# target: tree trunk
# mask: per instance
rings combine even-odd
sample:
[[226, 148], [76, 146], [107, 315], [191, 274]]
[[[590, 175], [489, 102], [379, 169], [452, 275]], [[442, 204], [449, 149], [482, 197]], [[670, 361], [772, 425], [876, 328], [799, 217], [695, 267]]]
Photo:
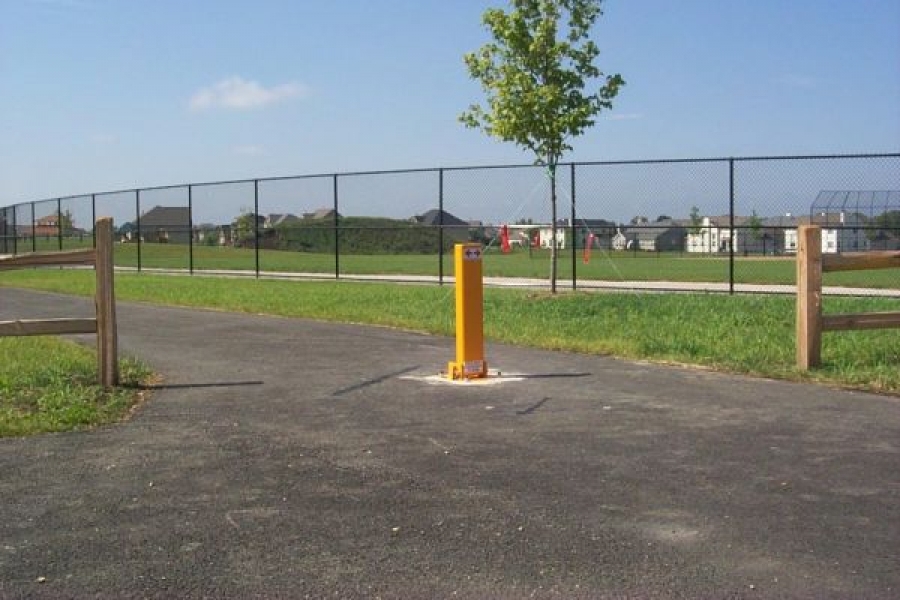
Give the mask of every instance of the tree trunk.
[[550, 243], [551, 249], [550, 257], [551, 263], [550, 272], [551, 294], [557, 293], [557, 269], [558, 265], [557, 250], [557, 204], [556, 181], [556, 164], [554, 163], [549, 166], [551, 186], [551, 239]]

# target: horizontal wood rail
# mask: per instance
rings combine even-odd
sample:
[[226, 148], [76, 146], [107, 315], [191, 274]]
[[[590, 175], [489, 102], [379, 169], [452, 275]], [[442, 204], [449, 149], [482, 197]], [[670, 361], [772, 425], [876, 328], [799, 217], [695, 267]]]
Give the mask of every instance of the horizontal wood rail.
[[56, 318], [55, 319], [0, 321], [0, 336], [27, 336], [73, 334], [88, 334], [97, 332], [97, 318]]
[[92, 249], [57, 252], [32, 253], [0, 259], [0, 271], [24, 268], [28, 267], [49, 266], [88, 265], [94, 265], [96, 261], [96, 250]]
[[36, 253], [0, 259], [0, 271], [32, 267], [93, 265], [96, 273], [96, 318], [60, 318], [33, 320], [0, 321], [0, 336], [23, 336], [97, 333], [99, 382], [103, 387], [109, 388], [118, 384], [117, 328], [116, 324], [113, 270], [113, 224], [111, 218], [101, 218], [96, 221], [96, 249], [78, 250], [54, 253]]
[[869, 270], [900, 267], [900, 251], [881, 251], [877, 252], [853, 253], [839, 255], [823, 255], [822, 260], [822, 272], [830, 272], [854, 270]]
[[823, 331], [837, 331], [893, 328], [900, 327], [900, 312], [878, 312], [874, 313], [848, 314], [823, 315], [822, 320], [822, 325]]
[[822, 273], [852, 270], [868, 270], [900, 267], [900, 251], [856, 253], [839, 255], [821, 255], [821, 227], [805, 225], [798, 230], [796, 335], [797, 341], [796, 356], [798, 368], [804, 371], [821, 365], [821, 354], [822, 332], [829, 331], [868, 330], [900, 327], [900, 312], [883, 312], [822, 315]]

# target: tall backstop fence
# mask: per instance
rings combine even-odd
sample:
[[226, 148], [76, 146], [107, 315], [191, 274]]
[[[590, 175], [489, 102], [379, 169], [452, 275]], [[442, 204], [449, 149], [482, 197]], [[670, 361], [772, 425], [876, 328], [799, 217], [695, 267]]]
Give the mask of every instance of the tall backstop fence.
[[[736, 291], [758, 284], [792, 286], [796, 283], [794, 264], [801, 225], [820, 225], [824, 255], [900, 249], [900, 153], [828, 156], [758, 157], [568, 163], [557, 168], [558, 216], [556, 238], [551, 234], [550, 181], [546, 168], [524, 165], [387, 171], [296, 176], [151, 187], [29, 201], [0, 208], [0, 255], [69, 250], [95, 245], [94, 223], [98, 214], [114, 217], [117, 267], [141, 270], [167, 269], [194, 273], [299, 274], [334, 278], [371, 275], [442, 282], [452, 275], [453, 244], [472, 241], [484, 244], [484, 277], [547, 279], [550, 247], [558, 246], [560, 281], [574, 288], [597, 284], [667, 288], [673, 283], [709, 284], [708, 290]], [[834, 273], [827, 283], [843, 287], [900, 289], [896, 272]]]

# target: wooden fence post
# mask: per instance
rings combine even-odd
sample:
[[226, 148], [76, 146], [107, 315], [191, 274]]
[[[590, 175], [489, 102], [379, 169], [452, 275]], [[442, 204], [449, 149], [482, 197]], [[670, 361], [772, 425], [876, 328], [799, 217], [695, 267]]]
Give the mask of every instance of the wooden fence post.
[[107, 389], [119, 384], [117, 337], [114, 284], [113, 241], [113, 222], [111, 218], [105, 217], [97, 220], [95, 224], [96, 242], [96, 300], [98, 357], [100, 384]]
[[799, 227], [798, 236], [797, 275], [796, 353], [797, 367], [803, 371], [821, 365], [822, 319], [822, 268], [821, 229], [817, 226], [804, 225]]

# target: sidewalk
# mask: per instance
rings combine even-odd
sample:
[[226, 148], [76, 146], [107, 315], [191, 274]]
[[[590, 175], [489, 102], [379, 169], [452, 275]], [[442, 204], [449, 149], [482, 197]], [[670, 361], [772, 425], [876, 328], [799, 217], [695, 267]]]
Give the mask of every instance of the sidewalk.
[[[0, 440], [0, 597], [5, 598], [321, 598], [896, 598], [900, 593], [900, 402], [895, 398], [589, 356], [489, 345], [489, 367], [520, 378], [491, 386], [438, 384], [428, 380], [452, 358], [453, 340], [380, 328], [123, 303], [119, 305], [120, 349], [145, 359], [164, 379], [131, 421], [91, 432]], [[0, 319], [91, 314], [90, 300], [0, 288]]]
[[[613, 281], [577, 279], [577, 289], [581, 291], [636, 291], [659, 292], [703, 292], [730, 293], [730, 285], [726, 282]], [[398, 274], [386, 275], [342, 274], [338, 280], [332, 273], [264, 271], [260, 273], [259, 279], [374, 281], [426, 284], [440, 284], [439, 276]], [[900, 289], [859, 288], [836, 286], [823, 286], [824, 295], [841, 296], [890, 297], [900, 298]], [[484, 285], [490, 287], [511, 287], [543, 289], [549, 288], [549, 279], [489, 277], [483, 277]], [[735, 293], [796, 295], [796, 285], [734, 284]], [[242, 277], [256, 277], [255, 271], [203, 269], [194, 271], [195, 276]], [[143, 268], [140, 272], [174, 275], [191, 275], [188, 269], [169, 269]], [[572, 290], [572, 279], [557, 279], [559, 290]], [[443, 277], [444, 285], [453, 285], [455, 279], [451, 274]], [[137, 272], [135, 267], [117, 267], [116, 271]]]

